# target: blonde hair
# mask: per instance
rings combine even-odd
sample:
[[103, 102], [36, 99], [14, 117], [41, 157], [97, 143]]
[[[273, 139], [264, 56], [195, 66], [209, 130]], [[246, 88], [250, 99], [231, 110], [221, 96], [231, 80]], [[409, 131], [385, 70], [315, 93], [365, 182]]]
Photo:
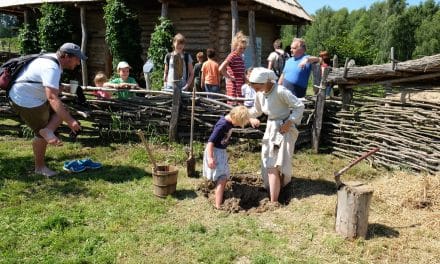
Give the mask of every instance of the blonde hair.
[[173, 40], [173, 44], [185, 44], [185, 37], [182, 35], [184, 34], [178, 33], [174, 36]]
[[204, 53], [201, 51], [196, 54], [197, 59], [201, 58], [203, 61], [204, 57]]
[[108, 81], [108, 79], [104, 72], [100, 71], [98, 72], [97, 72], [94, 78], [94, 83], [101, 82], [99, 83], [104, 83]]
[[231, 48], [232, 50], [236, 50], [240, 45], [242, 45], [246, 47], [248, 44], [248, 37], [245, 35], [244, 35], [242, 31], [240, 31], [236, 33], [236, 34], [232, 39], [231, 44]]
[[250, 119], [248, 108], [242, 105], [241, 106], [237, 106], [232, 108], [229, 114], [230, 118], [236, 123], [240, 126], [243, 127], [247, 124], [249, 123], [249, 119]]

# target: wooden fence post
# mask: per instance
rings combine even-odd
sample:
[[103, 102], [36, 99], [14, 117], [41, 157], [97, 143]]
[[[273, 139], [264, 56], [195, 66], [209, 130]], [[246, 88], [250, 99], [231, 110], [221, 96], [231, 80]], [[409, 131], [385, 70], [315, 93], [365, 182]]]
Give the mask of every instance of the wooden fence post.
[[325, 103], [325, 96], [326, 80], [330, 70], [327, 66], [327, 68], [325, 68], [322, 74], [320, 85], [317, 92], [315, 108], [315, 116], [314, 121], [312, 127], [312, 147], [314, 152], [318, 154], [319, 148], [320, 136], [322, 127], [323, 115]]
[[177, 141], [177, 137], [178, 125], [180, 111], [181, 97], [181, 91], [180, 87], [177, 86], [175, 82], [174, 81], [173, 88], [173, 96], [171, 112], [171, 116], [169, 130], [169, 141], [171, 142], [175, 142]]

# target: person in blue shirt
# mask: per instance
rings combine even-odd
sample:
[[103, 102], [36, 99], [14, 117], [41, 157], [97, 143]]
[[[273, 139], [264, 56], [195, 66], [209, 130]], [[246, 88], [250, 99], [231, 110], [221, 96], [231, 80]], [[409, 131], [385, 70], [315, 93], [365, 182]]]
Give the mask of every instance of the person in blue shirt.
[[223, 201], [223, 195], [226, 184], [230, 174], [228, 162], [228, 156], [226, 151], [232, 132], [232, 128], [235, 126], [243, 127], [249, 123], [249, 113], [247, 107], [243, 106], [237, 106], [231, 109], [230, 113], [225, 116], [220, 117], [213, 129], [213, 130], [209, 138], [204, 152], [203, 163], [203, 174], [207, 179], [212, 181], [216, 184], [215, 195], [215, 207], [219, 210]]
[[297, 98], [301, 98], [305, 97], [308, 84], [309, 77], [312, 69], [311, 64], [319, 62], [319, 57], [310, 56], [306, 54], [306, 45], [304, 40], [300, 38], [294, 38], [291, 44], [291, 51], [292, 57], [286, 61], [283, 72], [278, 80], [278, 84], [282, 85], [292, 92]]

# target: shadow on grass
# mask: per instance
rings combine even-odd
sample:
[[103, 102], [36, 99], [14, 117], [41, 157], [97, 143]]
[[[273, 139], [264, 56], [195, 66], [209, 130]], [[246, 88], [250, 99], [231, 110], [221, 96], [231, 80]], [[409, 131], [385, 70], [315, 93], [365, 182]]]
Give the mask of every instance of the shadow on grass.
[[194, 199], [198, 196], [196, 192], [192, 190], [175, 190], [177, 191], [173, 193], [172, 196], [173, 197], [179, 200]]
[[383, 224], [374, 223], [368, 225], [367, 236], [366, 238], [368, 239], [372, 239], [378, 237], [395, 238], [399, 237], [400, 233], [396, 230]]
[[295, 198], [300, 199], [319, 194], [326, 195], [330, 196], [336, 194], [336, 189], [335, 182], [319, 179], [311, 179], [293, 178], [291, 182], [285, 187], [281, 191], [279, 199], [280, 203], [285, 204], [289, 204], [291, 200]]

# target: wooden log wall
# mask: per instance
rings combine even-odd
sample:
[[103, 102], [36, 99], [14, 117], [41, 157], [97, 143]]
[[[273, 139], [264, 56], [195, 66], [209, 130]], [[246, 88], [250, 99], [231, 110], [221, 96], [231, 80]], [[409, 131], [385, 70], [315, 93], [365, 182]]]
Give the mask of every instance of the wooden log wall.
[[375, 164], [388, 168], [408, 168], [419, 171], [435, 174], [440, 172], [440, 102], [406, 102], [402, 103], [401, 100], [372, 97], [355, 98], [347, 110], [343, 110], [341, 100], [327, 100], [323, 126], [323, 144], [331, 147], [336, 156], [353, 159], [372, 147], [379, 147], [380, 151], [373, 156], [371, 161]]

